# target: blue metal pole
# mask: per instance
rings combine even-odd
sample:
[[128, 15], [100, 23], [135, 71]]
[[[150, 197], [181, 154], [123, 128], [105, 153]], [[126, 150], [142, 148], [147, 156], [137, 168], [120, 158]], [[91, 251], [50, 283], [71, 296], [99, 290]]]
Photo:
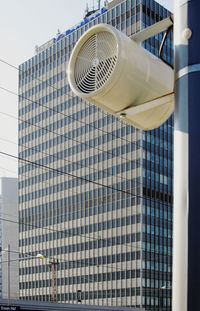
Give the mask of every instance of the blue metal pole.
[[175, 0], [175, 23], [174, 27], [175, 33], [175, 96], [176, 100], [175, 115], [174, 154], [174, 248], [173, 271], [173, 311], [200, 311], [200, 209], [200, 108], [200, 101], [199, 97], [200, 89], [200, 0]]

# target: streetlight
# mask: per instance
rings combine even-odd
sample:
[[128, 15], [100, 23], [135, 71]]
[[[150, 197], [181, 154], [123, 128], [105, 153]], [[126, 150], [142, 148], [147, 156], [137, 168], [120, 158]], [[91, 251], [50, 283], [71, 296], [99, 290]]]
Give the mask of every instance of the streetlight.
[[39, 253], [37, 255], [32, 258], [45, 259], [45, 256]]
[[[12, 251], [10, 249], [10, 244], [8, 244], [8, 246], [1, 252], [1, 256], [4, 252], [7, 252], [8, 254], [7, 261], [0, 262], [3, 264], [3, 263], [7, 263], [7, 269], [8, 269], [7, 273], [7, 278], [8, 284], [7, 282], [8, 289], [7, 287], [8, 293], [8, 305], [10, 305], [11, 296], [10, 293], [11, 275], [11, 262], [15, 262], [20, 260], [24, 260], [36, 258], [36, 259], [43, 260], [45, 257], [40, 253], [34, 256], [27, 256], [12, 260], [11, 261], [10, 254]], [[16, 253], [15, 251], [14, 253]]]

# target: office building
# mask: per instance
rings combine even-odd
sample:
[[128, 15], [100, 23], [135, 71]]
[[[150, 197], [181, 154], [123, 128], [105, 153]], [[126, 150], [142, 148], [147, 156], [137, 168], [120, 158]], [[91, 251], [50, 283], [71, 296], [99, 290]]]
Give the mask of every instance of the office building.
[[[19, 162], [19, 187], [20, 253], [36, 256], [40, 252], [47, 258], [42, 261], [34, 258], [20, 261], [20, 298], [45, 301], [54, 300], [61, 302], [80, 303], [98, 305], [143, 307], [147, 310], [157, 310], [162, 307], [166, 310], [171, 310], [172, 233], [172, 117], [161, 128], [150, 132], [143, 132], [128, 125], [73, 95], [68, 84], [66, 71], [69, 58], [75, 44], [82, 34], [90, 27], [98, 23], [109, 23], [129, 36], [134, 33], [168, 16], [170, 12], [153, 0], [128, 0], [111, 2], [92, 15], [88, 14], [86, 18], [73, 28], [66, 31], [36, 49], [36, 54], [20, 66], [19, 79], [19, 156], [25, 160]], [[143, 44], [148, 50], [158, 56], [158, 51], [163, 35], [158, 35]], [[166, 61], [172, 61], [172, 44], [170, 35], [163, 50], [163, 55]], [[49, 266], [49, 261], [58, 263]]]
[[[18, 223], [18, 179], [9, 177], [2, 177], [0, 180], [0, 244], [1, 250], [0, 273], [0, 294], [1, 298], [8, 298], [8, 286], [10, 283], [10, 298], [15, 299], [19, 297], [19, 263], [18, 256], [19, 258], [18, 235], [19, 228]], [[8, 263], [8, 250], [10, 247], [10, 259]], [[11, 273], [9, 277], [8, 270]]]

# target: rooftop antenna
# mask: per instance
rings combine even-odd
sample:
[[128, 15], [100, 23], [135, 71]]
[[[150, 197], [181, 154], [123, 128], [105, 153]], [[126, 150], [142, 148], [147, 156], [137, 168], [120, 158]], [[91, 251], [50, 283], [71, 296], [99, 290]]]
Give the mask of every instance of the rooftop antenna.
[[108, 0], [105, 0], [104, 3], [104, 7], [108, 8]]
[[89, 7], [87, 2], [86, 5], [85, 14], [87, 15], [89, 11]]
[[98, 0], [98, 10], [100, 10], [101, 6], [101, 0]]
[[39, 52], [39, 48], [37, 44], [35, 47], [35, 53], [37, 54]]

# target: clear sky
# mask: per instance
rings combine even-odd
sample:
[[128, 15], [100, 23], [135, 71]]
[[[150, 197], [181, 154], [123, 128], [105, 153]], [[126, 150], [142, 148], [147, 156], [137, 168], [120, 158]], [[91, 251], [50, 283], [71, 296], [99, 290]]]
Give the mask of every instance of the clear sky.
[[[97, 4], [97, 0], [21, 0], [0, 0], [0, 37], [1, 41], [0, 46], [0, 58], [16, 66], [23, 62], [34, 55], [35, 45], [41, 45], [56, 35], [58, 29], [63, 31], [78, 23], [83, 17], [87, 2], [90, 8]], [[11, 95], [0, 89], [0, 151], [13, 154], [17, 156], [17, 119], [18, 101], [16, 96]], [[17, 93], [18, 87], [18, 71], [8, 67], [0, 62], [0, 87], [5, 87]], [[17, 172], [17, 162], [1, 155], [0, 153], [0, 176], [16, 176]], [[173, 10], [173, 0], [157, 0], [168, 9]], [[12, 118], [4, 114], [12, 115]]]

